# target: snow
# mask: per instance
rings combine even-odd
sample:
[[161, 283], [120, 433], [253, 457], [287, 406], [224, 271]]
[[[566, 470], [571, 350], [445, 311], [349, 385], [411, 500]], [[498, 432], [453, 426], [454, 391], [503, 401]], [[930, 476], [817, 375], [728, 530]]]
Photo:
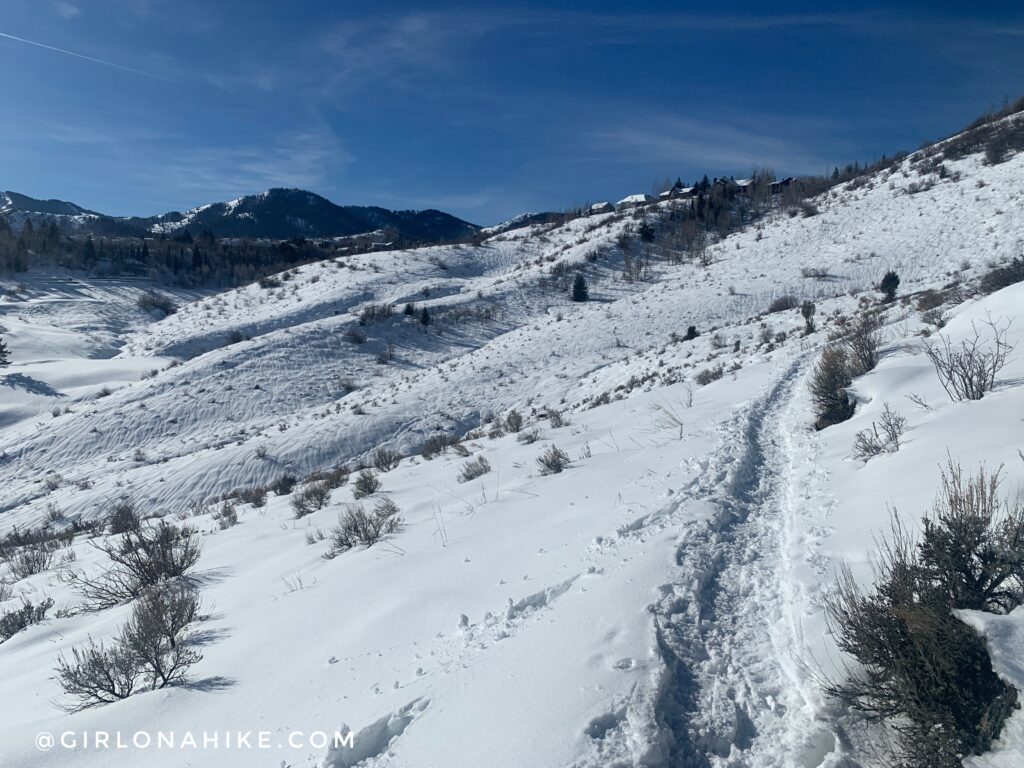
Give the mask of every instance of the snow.
[[[994, 668], [997, 673], [1020, 691], [1024, 690], [1024, 658], [1021, 654], [1021, 649], [1024, 645], [1024, 608], [1017, 608], [1011, 614], [1003, 616], [974, 611], [958, 611], [961, 619], [985, 636]], [[967, 758], [964, 762], [966, 768], [1010, 768], [1024, 764], [1024, 710], [1019, 709], [1009, 718], [999, 741], [992, 752], [983, 756]]]
[[[180, 311], [157, 322], [134, 305], [145, 284], [33, 273], [0, 300], [0, 327], [16, 362], [0, 375], [1, 530], [39, 523], [53, 504], [72, 517], [93, 518], [112, 497], [131, 492], [147, 512], [185, 519], [202, 532], [200, 651], [192, 683], [69, 716], [53, 705], [63, 697], [52, 672], [57, 654], [115, 633], [128, 608], [48, 618], [0, 645], [0, 697], [10, 705], [0, 723], [0, 766], [136, 766], [133, 750], [36, 751], [33, 735], [64, 730], [268, 730], [274, 754], [147, 752], [146, 766], [206, 765], [383, 766], [833, 766], [860, 759], [842, 733], [858, 727], [821, 696], [813, 672], [835, 673], [841, 660], [824, 623], [822, 598], [842, 562], [869, 581], [868, 556], [894, 508], [912, 526], [933, 499], [941, 463], [1004, 465], [1008, 493], [1024, 478], [1019, 457], [1024, 355], [1015, 353], [992, 394], [974, 403], [950, 403], [922, 351], [922, 329], [958, 341], [986, 320], [1018, 317], [1024, 284], [947, 308], [941, 331], [901, 301], [888, 307], [884, 356], [877, 369], [854, 383], [859, 405], [853, 420], [815, 434], [806, 376], [841, 312], [848, 317], [888, 268], [900, 272], [902, 296], [974, 277], [1022, 252], [1024, 155], [991, 168], [975, 157], [947, 165], [960, 175], [913, 194], [914, 166], [827, 193], [814, 217], [776, 216], [709, 249], [710, 266], [654, 264], [645, 282], [623, 281], [619, 238], [633, 222], [613, 215], [508, 229], [476, 246], [446, 246], [358, 255], [292, 269], [278, 288], [250, 285], [212, 296], [179, 293]], [[410, 455], [380, 480], [407, 524], [386, 542], [325, 560], [325, 534], [353, 497], [349, 485], [335, 490], [327, 508], [295, 521], [287, 496], [270, 495], [266, 508], [239, 507], [239, 525], [222, 531], [207, 511], [188, 518], [190, 503], [238, 488], [365, 458], [383, 443]], [[905, 445], [866, 463], [851, 458], [854, 435], [877, 419], [886, 401], [909, 419]], [[967, 617], [987, 633], [999, 672], [1019, 683], [1020, 611], [1009, 617]], [[417, 454], [429, 434], [472, 431], [464, 450], [489, 462], [493, 471], [465, 484], [457, 480], [466, 459], [451, 450], [430, 461]], [[71, 606], [77, 600], [53, 569], [13, 584], [14, 592]], [[816, 300], [819, 331], [804, 337], [798, 311], [762, 315], [773, 298], [787, 294]], [[519, 408], [539, 439], [486, 438], [489, 417]], [[353, 734], [352, 748], [276, 747], [287, 735], [318, 730]], [[1013, 765], [1024, 743], [1019, 712], [998, 750], [972, 766]], [[551, 444], [568, 453], [572, 463], [560, 474], [541, 476], [535, 458]], [[75, 568], [99, 569], [102, 554], [81, 536], [74, 543]], [[586, 272], [592, 301], [574, 304], [565, 292], [575, 270]], [[360, 326], [360, 310], [385, 302], [398, 310], [390, 320]], [[762, 323], [788, 337], [770, 349], [760, 343]], [[696, 373], [719, 365], [722, 379], [697, 387]], [[425, 329], [404, 304], [426, 307], [435, 321]], [[569, 423], [557, 428], [541, 413], [562, 410]], [[1016, 322], [1009, 335], [1024, 350], [1024, 325]], [[692, 342], [680, 338], [691, 323], [702, 331]], [[807, 267], [824, 267], [826, 278], [806, 278]], [[675, 203], [652, 205], [652, 217]]]
[[656, 201], [656, 198], [648, 194], [641, 193], [637, 194], [629, 195], [616, 203], [616, 207], [627, 207], [651, 203]]

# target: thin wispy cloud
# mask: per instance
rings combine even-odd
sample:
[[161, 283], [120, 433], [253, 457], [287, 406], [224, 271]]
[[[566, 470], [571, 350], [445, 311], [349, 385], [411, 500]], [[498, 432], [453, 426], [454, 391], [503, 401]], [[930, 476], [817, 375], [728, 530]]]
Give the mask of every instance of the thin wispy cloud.
[[180, 82], [152, 73], [119, 64], [43, 43], [26, 39], [6, 33], [0, 32], [0, 38], [8, 39], [16, 42], [87, 61], [96, 64], [112, 68], [164, 82], [177, 85], [183, 85]]
[[65, 0], [62, 0], [57, 3], [55, 8], [57, 15], [66, 20], [70, 20], [80, 16], [81, 12], [77, 6]]
[[291, 132], [270, 145], [260, 144], [209, 145], [169, 157], [157, 153], [148, 156], [146, 165], [152, 165], [175, 189], [185, 191], [199, 201], [225, 199], [276, 187], [292, 187], [321, 190], [339, 178], [352, 157], [337, 137], [328, 129]]
[[422, 78], [440, 72], [457, 73], [467, 45], [473, 43], [490, 31], [500, 28], [501, 24], [497, 19], [489, 20], [473, 14], [454, 14], [416, 13], [394, 18], [380, 17], [348, 21], [337, 24], [319, 36], [318, 50], [327, 56], [331, 66], [329, 84], [332, 88], [385, 85], [396, 88], [409, 89]]
[[[756, 166], [791, 173], [821, 173], [834, 159], [826, 156], [806, 139], [792, 135], [792, 128], [789, 135], [747, 127], [742, 119], [732, 123], [671, 116], [656, 116], [588, 133], [589, 148], [607, 161], [628, 163], [659, 162], [669, 167], [688, 166], [722, 172], [746, 173]], [[808, 133], [816, 133], [821, 129], [808, 127]]]

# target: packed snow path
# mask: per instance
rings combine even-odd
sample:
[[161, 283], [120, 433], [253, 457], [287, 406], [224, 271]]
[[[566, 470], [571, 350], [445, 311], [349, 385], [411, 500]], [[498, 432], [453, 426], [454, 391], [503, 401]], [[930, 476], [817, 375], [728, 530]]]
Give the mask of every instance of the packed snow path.
[[669, 670], [656, 710], [661, 725], [671, 733], [668, 762], [672, 766], [820, 766], [837, 745], [832, 730], [815, 716], [814, 694], [798, 659], [803, 645], [798, 616], [805, 602], [794, 591], [791, 571], [794, 525], [801, 512], [801, 499], [812, 496], [811, 488], [823, 478], [808, 459], [815, 442], [807, 427], [803, 383], [810, 357], [798, 359], [764, 396], [730, 424], [723, 449], [709, 461], [705, 482], [693, 492], [694, 499], [714, 502], [718, 511], [707, 521], [694, 524], [677, 549], [680, 579], [664, 588], [665, 596], [655, 608], [659, 646]]

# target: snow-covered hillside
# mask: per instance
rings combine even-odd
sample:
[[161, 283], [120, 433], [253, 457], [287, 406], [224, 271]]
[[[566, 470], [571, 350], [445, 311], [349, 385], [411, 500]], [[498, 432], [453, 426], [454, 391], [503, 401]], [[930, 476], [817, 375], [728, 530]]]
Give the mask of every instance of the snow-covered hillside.
[[[1024, 153], [991, 167], [979, 155], [948, 163], [944, 176], [922, 175], [919, 155], [862, 183], [839, 186], [818, 200], [816, 216], [776, 214], [710, 248], [706, 264], [654, 262], [642, 280], [623, 279], [623, 247], [641, 249], [632, 216], [601, 214], [557, 225], [529, 225], [469, 245], [364, 254], [297, 268], [271, 279], [213, 296], [179, 295], [179, 311], [157, 322], [136, 308], [140, 287], [31, 274], [0, 300], [0, 333], [13, 348], [0, 405], [0, 531], [36, 525], [49, 518], [93, 520], [117, 497], [132, 495], [146, 512], [186, 521], [202, 533], [203, 552], [196, 571], [204, 608], [194, 628], [202, 657], [188, 683], [71, 715], [53, 705], [63, 697], [52, 672], [57, 654], [115, 634], [130, 608], [76, 614], [77, 598], [59, 569], [99, 570], [104, 556], [82, 535], [44, 571], [15, 582], [0, 611], [16, 606], [19, 595], [56, 600], [52, 616], [0, 643], [0, 696], [11, 705], [0, 723], [0, 765], [135, 766], [228, 765], [347, 766], [873, 766], [848, 736], [862, 725], [824, 698], [815, 678], [842, 670], [821, 602], [842, 562], [869, 582], [868, 558], [894, 507], [911, 527], [930, 504], [947, 456], [968, 466], [1003, 464], [1007, 492], [1023, 479], [1024, 324], [1009, 326], [1016, 349], [994, 392], [975, 403], [950, 403], [923, 352], [924, 334], [961, 340], [987, 318], [1013, 320], [1024, 302], [1024, 284], [945, 305], [924, 319], [913, 298], [969, 281], [1024, 252]], [[223, 528], [203, 503], [230, 491], [366, 460], [382, 444], [406, 455], [364, 504], [393, 500], [406, 524], [385, 542], [325, 560], [330, 529], [353, 498], [353, 482], [334, 490], [326, 507], [295, 520], [291, 495], [268, 495], [266, 506], [238, 505], [238, 525]], [[876, 285], [887, 269], [899, 272], [901, 301], [885, 306], [885, 352], [877, 368], [853, 384], [859, 407], [852, 419], [816, 434], [807, 381], [821, 347], [861, 303], [877, 303]], [[267, 752], [73, 749], [35, 750], [36, 732], [158, 729], [166, 732], [268, 730], [274, 747]], [[886, 402], [909, 422], [903, 446], [866, 462], [852, 458], [854, 436], [877, 420]], [[355, 734], [352, 750], [288, 744], [290, 734], [349, 729]], [[782, 295], [816, 301], [817, 331], [806, 335], [799, 309], [766, 313]], [[1017, 712], [1001, 749], [975, 765], [1010, 765], [1023, 728]], [[465, 437], [458, 448], [429, 459], [419, 449], [436, 433]], [[493, 423], [515, 408], [526, 418], [522, 432], [489, 437]], [[999, 623], [980, 617], [996, 643], [1019, 633], [1019, 612]], [[536, 459], [553, 445], [566, 454], [568, 467], [546, 475]], [[586, 275], [591, 301], [573, 304], [565, 290], [577, 270]], [[467, 462], [482, 458], [491, 471], [460, 483]]]

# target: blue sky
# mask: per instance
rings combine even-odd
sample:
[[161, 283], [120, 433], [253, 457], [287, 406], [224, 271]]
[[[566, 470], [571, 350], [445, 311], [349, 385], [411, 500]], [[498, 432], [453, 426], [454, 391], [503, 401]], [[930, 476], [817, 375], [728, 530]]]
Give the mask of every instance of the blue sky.
[[114, 215], [151, 214], [287, 185], [310, 189], [341, 203], [443, 209], [485, 225], [527, 210], [548, 210], [650, 190], [657, 179], [748, 173], [755, 164], [785, 174], [825, 171], [831, 165], [867, 160], [949, 134], [987, 109], [1024, 93], [1024, 11], [1019, 3], [784, 3], [746, 2], [430, 3], [228, 0], [5, 0], [0, 23], [0, 188], [65, 199]]

